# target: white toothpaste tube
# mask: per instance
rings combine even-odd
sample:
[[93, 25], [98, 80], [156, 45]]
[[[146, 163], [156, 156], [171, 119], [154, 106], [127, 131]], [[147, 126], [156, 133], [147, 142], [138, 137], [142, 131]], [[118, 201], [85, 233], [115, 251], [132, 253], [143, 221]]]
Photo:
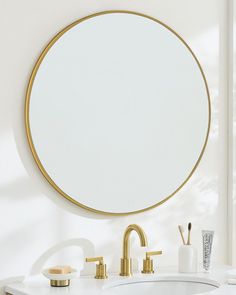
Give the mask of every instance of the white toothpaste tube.
[[212, 249], [212, 245], [213, 241], [214, 231], [204, 230], [202, 231], [203, 243], [203, 269], [207, 272], [209, 272], [210, 268], [210, 262]]

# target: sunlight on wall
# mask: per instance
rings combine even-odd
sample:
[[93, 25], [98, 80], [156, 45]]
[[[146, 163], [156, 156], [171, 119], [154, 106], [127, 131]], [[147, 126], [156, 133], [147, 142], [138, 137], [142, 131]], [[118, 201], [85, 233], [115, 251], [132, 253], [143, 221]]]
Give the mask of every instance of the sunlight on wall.
[[[7, 117], [0, 129], [0, 165], [5, 168], [0, 170], [0, 225], [0, 264], [4, 267], [0, 268], [0, 280], [15, 275], [40, 273], [41, 267], [60, 262], [61, 245], [66, 246], [64, 257], [71, 261], [73, 253], [77, 259], [77, 267], [81, 269], [81, 264], [84, 258], [83, 250], [71, 249], [71, 242], [80, 243], [82, 239], [91, 245], [91, 254], [104, 256], [110, 271], [118, 271], [120, 262], [123, 233], [128, 224], [135, 223], [140, 224], [147, 234], [150, 250], [163, 250], [163, 254], [157, 259], [160, 267], [177, 265], [177, 255], [178, 247], [181, 243], [177, 228], [178, 223], [186, 225], [190, 220], [193, 224], [193, 244], [199, 249], [199, 262], [201, 262], [201, 229], [212, 229], [216, 231], [213, 252], [213, 263], [226, 263], [226, 198], [224, 191], [226, 176], [222, 175], [221, 166], [224, 159], [224, 139], [220, 137], [220, 131], [225, 121], [225, 115], [219, 107], [219, 90], [221, 85], [227, 82], [223, 79], [219, 80], [220, 58], [219, 20], [218, 16], [219, 4], [212, 0], [206, 1], [195, 1], [196, 9], [191, 8], [188, 0], [170, 1], [104, 1], [71, 1], [70, 5], [65, 1], [40, 1], [36, 10], [35, 2], [24, 0], [19, 3], [5, 2], [4, 11], [0, 11], [0, 20], [2, 15], [11, 15], [13, 21], [7, 25], [7, 42], [3, 44], [3, 55], [12, 57], [2, 61], [1, 71], [13, 74], [4, 76], [2, 105], [6, 107]], [[198, 168], [189, 182], [176, 196], [161, 206], [143, 214], [121, 217], [97, 216], [74, 206], [62, 198], [49, 186], [40, 173], [33, 160], [26, 142], [23, 120], [24, 94], [30, 72], [38, 54], [55, 32], [73, 20], [96, 11], [121, 8], [143, 12], [165, 21], [184, 37], [199, 59], [207, 78], [212, 102], [212, 127], [206, 151]], [[136, 267], [142, 263], [144, 249], [140, 249], [136, 235], [132, 233], [132, 255], [136, 260]], [[88, 268], [83, 272], [94, 273], [94, 267]], [[186, 23], [183, 17], [183, 11], [190, 22]], [[0, 112], [5, 112], [3, 107]]]

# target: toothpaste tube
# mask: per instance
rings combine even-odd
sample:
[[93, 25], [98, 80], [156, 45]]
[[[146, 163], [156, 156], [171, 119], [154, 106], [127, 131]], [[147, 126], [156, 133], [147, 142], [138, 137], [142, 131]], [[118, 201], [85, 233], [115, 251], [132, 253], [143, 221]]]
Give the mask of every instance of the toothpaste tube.
[[202, 231], [203, 243], [203, 269], [207, 272], [209, 272], [210, 268], [210, 262], [212, 249], [212, 245], [213, 241], [214, 231], [204, 230]]

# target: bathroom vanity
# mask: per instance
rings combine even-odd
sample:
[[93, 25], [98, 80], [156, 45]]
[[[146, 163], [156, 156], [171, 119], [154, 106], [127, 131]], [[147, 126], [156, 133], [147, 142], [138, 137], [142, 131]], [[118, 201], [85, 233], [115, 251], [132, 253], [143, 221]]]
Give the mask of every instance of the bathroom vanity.
[[[149, 257], [163, 253], [160, 251], [146, 252], [146, 257], [143, 261], [143, 268], [141, 272], [137, 273], [132, 273], [132, 260], [130, 256], [130, 235], [132, 231], [136, 232], [139, 237], [141, 247], [147, 246], [147, 238], [142, 228], [135, 224], [131, 224], [126, 229], [124, 233], [123, 244], [123, 255], [121, 259], [120, 270], [119, 275], [115, 274], [107, 274], [106, 267], [104, 263], [103, 257], [86, 258], [86, 262], [99, 262], [96, 266], [96, 274], [94, 277], [88, 276], [73, 276], [73, 279], [68, 280], [68, 274], [56, 274], [46, 275], [46, 278], [41, 275], [30, 277], [24, 281], [8, 285], [5, 289], [6, 293], [12, 295], [39, 295], [62, 294], [69, 294], [74, 295], [81, 294], [108, 295], [112, 294], [119, 295], [127, 295], [131, 294], [142, 295], [146, 294], [153, 295], [157, 294], [174, 295], [215, 294], [221, 295], [225, 294], [230, 295], [236, 293], [236, 285], [228, 285], [229, 267], [225, 267], [206, 273], [207, 272], [185, 273], [181, 273], [171, 270], [163, 272], [158, 270], [157, 274], [154, 274], [153, 260]], [[45, 269], [43, 272], [45, 276]]]
[[213, 271], [209, 274], [204, 273], [188, 274], [180, 274], [176, 272], [160, 272], [154, 275], [146, 275], [136, 274], [131, 278], [121, 277], [116, 275], [112, 275], [106, 280], [97, 280], [92, 277], [81, 277], [72, 281], [70, 287], [55, 288], [49, 286], [49, 283], [42, 275], [30, 277], [21, 283], [14, 283], [6, 286], [5, 291], [7, 294], [16, 295], [48, 295], [61, 294], [76, 295], [80, 294], [87, 295], [112, 295], [127, 295], [131, 294], [142, 295], [146, 294], [153, 295], [157, 294], [170, 295], [191, 295], [195, 294], [234, 295], [236, 292], [236, 285], [227, 285], [226, 272], [229, 268], [224, 266], [223, 268]]

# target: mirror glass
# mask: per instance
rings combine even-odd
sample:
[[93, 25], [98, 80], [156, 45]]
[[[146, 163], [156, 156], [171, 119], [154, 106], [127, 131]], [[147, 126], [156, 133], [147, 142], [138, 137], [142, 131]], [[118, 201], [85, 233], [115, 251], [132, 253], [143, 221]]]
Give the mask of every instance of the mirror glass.
[[162, 203], [177, 192], [191, 176], [202, 156], [208, 138], [210, 115], [210, 105], [207, 85], [201, 68], [194, 54], [180, 36], [158, 20], [133, 12], [112, 11], [89, 16], [72, 24], [59, 33], [44, 50], [36, 64], [29, 83], [26, 101], [26, 123], [28, 139], [35, 159], [42, 173], [59, 193], [76, 204], [93, 211], [114, 214], [132, 213], [156, 206]]

